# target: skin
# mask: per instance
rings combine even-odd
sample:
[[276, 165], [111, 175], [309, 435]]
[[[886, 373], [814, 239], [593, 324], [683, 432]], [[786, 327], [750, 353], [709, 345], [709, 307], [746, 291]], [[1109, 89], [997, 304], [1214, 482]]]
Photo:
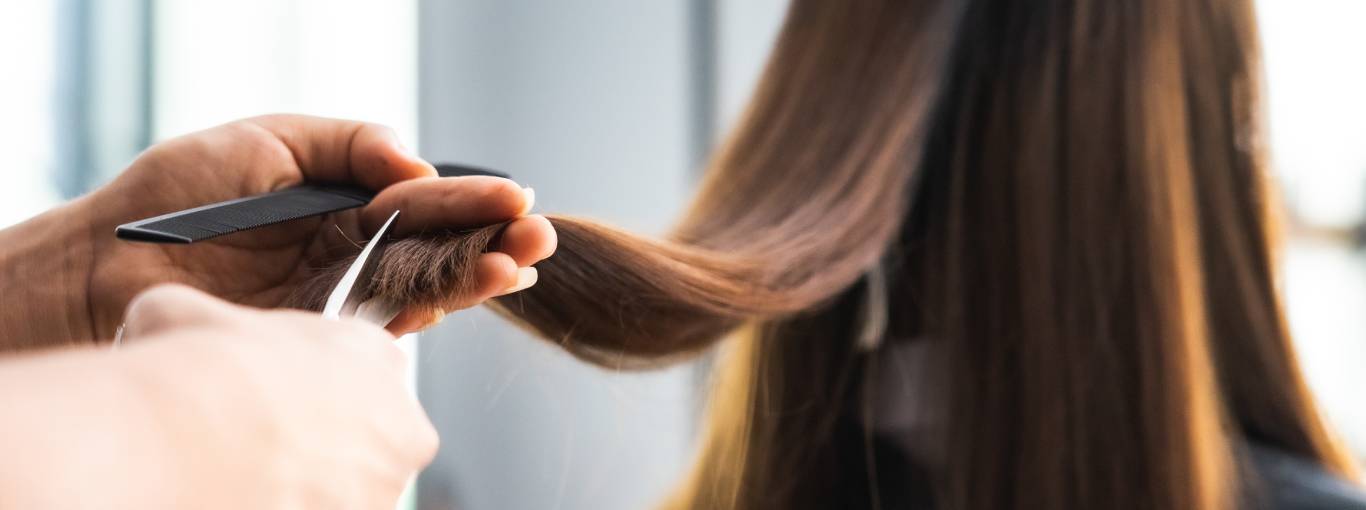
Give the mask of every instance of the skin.
[[[474, 306], [491, 297], [534, 283], [535, 270], [523, 270], [554, 253], [556, 238], [546, 218], [528, 214], [530, 195], [511, 180], [482, 176], [438, 178], [433, 167], [405, 150], [389, 128], [360, 122], [291, 115], [274, 115], [242, 120], [153, 145], [109, 185], [22, 224], [0, 232], [0, 287], [0, 326], [7, 335], [0, 346], [12, 350], [112, 338], [128, 301], [140, 291], [158, 283], [183, 283], [236, 303], [266, 308], [278, 306], [316, 268], [356, 250], [354, 242], [364, 242], [396, 208], [403, 211], [395, 230], [399, 236], [426, 228], [479, 226], [510, 220], [499, 251], [484, 254], [478, 262], [471, 294], [457, 295], [438, 309], [404, 311], [388, 328], [397, 334], [430, 326], [446, 312]], [[380, 192], [367, 207], [235, 234], [189, 246], [134, 243], [114, 239], [113, 230], [118, 224], [172, 211], [293, 186], [305, 180], [355, 183]]]
[[128, 326], [137, 339], [113, 351], [81, 347], [9, 357], [0, 362], [0, 422], [6, 426], [0, 437], [0, 508], [263, 508], [392, 509], [409, 479], [434, 456], [437, 434], [404, 383], [406, 359], [385, 330], [356, 320], [328, 321], [308, 312], [266, 311], [230, 304], [184, 286], [159, 286], [139, 296], [128, 311]]
[[[155, 145], [109, 185], [0, 233], [0, 352], [0, 421], [6, 428], [0, 436], [0, 508], [392, 508], [406, 482], [435, 455], [437, 434], [404, 384], [404, 357], [392, 343], [393, 335], [425, 327], [446, 313], [535, 284], [534, 264], [555, 251], [555, 234], [546, 218], [527, 214], [532, 196], [510, 180], [487, 177], [436, 178], [434, 168], [404, 150], [389, 129], [366, 123], [297, 116], [269, 116], [235, 122]], [[357, 250], [352, 240], [365, 240], [395, 208], [403, 210], [397, 235], [427, 228], [472, 227], [508, 221], [500, 248], [479, 258], [472, 292], [452, 296], [436, 310], [406, 310], [385, 330], [356, 320], [328, 321], [311, 312], [261, 310], [278, 306], [316, 268]], [[380, 192], [368, 207], [236, 234], [190, 246], [138, 244], [114, 239], [114, 226], [128, 221], [294, 185], [305, 180], [356, 183]], [[113, 351], [95, 344], [112, 336], [118, 324], [126, 324], [125, 344]]]

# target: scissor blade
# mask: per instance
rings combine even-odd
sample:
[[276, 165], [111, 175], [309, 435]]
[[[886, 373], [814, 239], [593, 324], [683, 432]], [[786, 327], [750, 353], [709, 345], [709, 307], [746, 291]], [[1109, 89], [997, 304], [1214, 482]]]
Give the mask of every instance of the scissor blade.
[[380, 258], [382, 240], [387, 231], [399, 216], [399, 211], [395, 211], [364, 247], [355, 260], [347, 270], [330, 295], [322, 312], [324, 318], [333, 320], [354, 315], [357, 308], [365, 296], [359, 295], [367, 286], [375, 265]]

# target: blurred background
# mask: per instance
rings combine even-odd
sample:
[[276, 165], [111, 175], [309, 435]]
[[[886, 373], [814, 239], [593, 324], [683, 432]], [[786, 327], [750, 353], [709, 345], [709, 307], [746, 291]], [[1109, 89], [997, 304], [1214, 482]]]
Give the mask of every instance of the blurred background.
[[[660, 232], [681, 207], [710, 148], [741, 111], [782, 18], [784, 0], [516, 0], [15, 0], [0, 2], [0, 152], [8, 159], [0, 192], [0, 226], [14, 223], [99, 185], [120, 171], [149, 143], [239, 118], [272, 111], [365, 119], [389, 125], [428, 159], [482, 165], [503, 170], [538, 190], [538, 210], [592, 215], [645, 232]], [[612, 374], [577, 362], [476, 309], [458, 314], [416, 340], [414, 385], [443, 436], [442, 453], [421, 478], [411, 504], [418, 508], [511, 509], [640, 509], [659, 498], [686, 467], [701, 405], [702, 369], [692, 365], [648, 374]], [[1259, 0], [1269, 98], [1270, 135], [1276, 174], [1288, 207], [1289, 241], [1283, 285], [1303, 364], [1327, 412], [1364, 460], [1366, 448], [1366, 259], [1361, 250], [1366, 230], [1366, 66], [1352, 65], [1366, 49], [1366, 3], [1358, 0]]]

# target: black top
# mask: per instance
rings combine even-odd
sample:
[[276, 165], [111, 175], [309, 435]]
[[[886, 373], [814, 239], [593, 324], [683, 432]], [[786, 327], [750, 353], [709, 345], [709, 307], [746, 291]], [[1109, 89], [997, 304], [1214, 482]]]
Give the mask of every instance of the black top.
[[1265, 507], [1276, 510], [1366, 510], [1366, 491], [1324, 471], [1321, 467], [1311, 462], [1271, 448], [1253, 445], [1249, 457], [1254, 465], [1260, 478], [1262, 500], [1268, 503]]
[[[1248, 495], [1246, 510], [1366, 510], [1366, 488], [1352, 484], [1329, 473], [1315, 463], [1271, 447], [1253, 444], [1243, 452], [1253, 468], [1242, 486]], [[936, 508], [930, 495], [933, 491], [928, 475], [897, 452], [894, 446], [878, 437], [878, 486], [885, 488], [881, 493], [882, 507], [890, 509], [923, 510]], [[897, 487], [889, 492], [887, 487]]]

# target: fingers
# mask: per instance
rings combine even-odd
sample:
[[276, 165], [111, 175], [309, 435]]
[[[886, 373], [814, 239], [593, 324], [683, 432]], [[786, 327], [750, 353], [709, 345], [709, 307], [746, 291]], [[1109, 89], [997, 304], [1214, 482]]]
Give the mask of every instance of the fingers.
[[137, 338], [176, 328], [215, 324], [229, 320], [234, 310], [233, 306], [195, 289], [180, 285], [161, 285], [151, 288], [134, 297], [127, 309], [125, 316], [124, 336], [128, 338]]
[[394, 228], [397, 235], [408, 234], [430, 228], [458, 228], [484, 226], [510, 220], [527, 212], [531, 202], [529, 194], [511, 180], [486, 176], [467, 176], [439, 178], [417, 179], [400, 183], [383, 190], [361, 212], [362, 229], [369, 234], [378, 229], [394, 210], [401, 210], [402, 214]]
[[451, 300], [442, 307], [448, 311], [466, 308], [473, 306], [489, 298], [500, 294], [517, 283], [519, 269], [514, 259], [507, 254], [496, 252], [482, 254], [475, 262], [473, 271], [475, 282], [471, 287], [469, 295], [461, 295], [451, 296]]
[[449, 312], [474, 306], [488, 299], [526, 289], [535, 284], [539, 276], [537, 270], [531, 266], [552, 255], [557, 246], [557, 236], [549, 220], [539, 215], [528, 215], [513, 221], [505, 229], [497, 252], [485, 253], [476, 261], [473, 276], [476, 282], [472, 291], [464, 295], [452, 296], [448, 302], [437, 308], [407, 308], [386, 325], [386, 329], [398, 336], [423, 330], [437, 323]]
[[414, 155], [401, 145], [392, 129], [380, 125], [356, 121], [332, 119], [299, 115], [268, 115], [243, 121], [268, 131], [288, 147], [306, 180], [342, 182], [354, 182], [369, 189], [378, 190], [402, 181], [422, 177], [434, 177], [437, 173], [432, 166]]
[[557, 235], [549, 220], [543, 216], [537, 215], [530, 215], [518, 219], [512, 222], [504, 229], [500, 245], [498, 250], [511, 256], [521, 268], [533, 265], [551, 256], [557, 248]]
[[421, 405], [414, 400], [413, 404], [419, 416], [415, 421], [413, 430], [404, 436], [410, 443], [407, 451], [411, 452], [413, 465], [419, 470], [430, 464], [437, 454], [440, 444], [439, 434]]
[[384, 327], [395, 336], [400, 336], [424, 330], [441, 321], [446, 314], [445, 310], [440, 308], [420, 308], [412, 307], [404, 310]]
[[431, 228], [458, 228], [484, 226], [516, 218], [504, 230], [498, 250], [511, 256], [519, 267], [530, 266], [550, 256], [557, 247], [557, 237], [551, 224], [545, 217], [537, 215], [518, 216], [525, 213], [534, 200], [531, 192], [506, 179], [482, 176], [470, 176], [413, 180], [397, 184], [381, 192], [361, 213], [362, 228], [367, 232], [375, 232], [396, 209], [402, 211], [394, 230], [396, 235], [404, 235]]
[[439, 322], [447, 313], [477, 305], [493, 297], [524, 289], [534, 284], [537, 278], [536, 269], [528, 267], [519, 267], [514, 259], [507, 254], [498, 252], [484, 253], [475, 261], [473, 271], [474, 284], [467, 292], [449, 296], [447, 301], [435, 307], [411, 307], [403, 311], [388, 324], [385, 328], [397, 335], [419, 331]]

